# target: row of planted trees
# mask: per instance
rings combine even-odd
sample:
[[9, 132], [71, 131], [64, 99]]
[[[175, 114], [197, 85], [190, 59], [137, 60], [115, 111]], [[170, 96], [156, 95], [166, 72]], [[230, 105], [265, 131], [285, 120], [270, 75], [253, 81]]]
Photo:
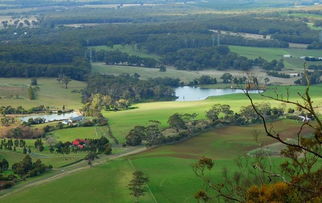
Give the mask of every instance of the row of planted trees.
[[[206, 119], [200, 119], [198, 114], [183, 114], [175, 113], [168, 118], [168, 128], [164, 129], [160, 127], [161, 122], [153, 120], [149, 122], [149, 125], [145, 126], [136, 126], [130, 131], [126, 137], [126, 144], [132, 146], [139, 145], [143, 143], [149, 146], [179, 141], [185, 138], [190, 137], [212, 127], [220, 127], [230, 125], [246, 125], [260, 122], [260, 118], [253, 109], [251, 105], [247, 106], [241, 108], [240, 112], [234, 112], [229, 105], [223, 104], [216, 104], [206, 112]], [[264, 114], [265, 118], [272, 121], [280, 118], [285, 115], [285, 108], [272, 107], [266, 103], [258, 104], [255, 106]], [[294, 114], [294, 109], [293, 111], [289, 109], [288, 112], [293, 112], [290, 114]]]

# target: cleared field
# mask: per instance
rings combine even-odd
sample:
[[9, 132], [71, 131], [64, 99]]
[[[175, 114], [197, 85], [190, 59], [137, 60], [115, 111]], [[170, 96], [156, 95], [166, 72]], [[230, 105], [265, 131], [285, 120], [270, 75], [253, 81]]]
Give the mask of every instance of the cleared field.
[[79, 127], [75, 128], [71, 128], [54, 131], [52, 137], [57, 140], [60, 141], [65, 142], [70, 141], [70, 142], [76, 139], [83, 139], [87, 138], [89, 139], [100, 138], [96, 133], [96, 127]]
[[[253, 131], [261, 129], [260, 125], [246, 127], [230, 127], [214, 130], [191, 139], [185, 142], [174, 145], [163, 146], [125, 159], [113, 161], [54, 181], [13, 194], [3, 199], [6, 202], [41, 202], [45, 196], [47, 202], [72, 202], [76, 201], [85, 202], [133, 202], [133, 200], [129, 195], [127, 187], [131, 172], [135, 169], [144, 171], [150, 177], [149, 189], [146, 195], [140, 202], [195, 202], [193, 196], [196, 191], [201, 188], [201, 184], [194, 174], [191, 165], [195, 160], [205, 155], [215, 158], [214, 178], [218, 180], [222, 180], [221, 170], [225, 167], [231, 170], [237, 170], [234, 159], [254, 148], [259, 147], [251, 135]], [[289, 128], [294, 126], [294, 121], [276, 122], [278, 129], [284, 132], [289, 132]], [[272, 161], [274, 169], [282, 160], [278, 158], [273, 158]], [[266, 143], [270, 143], [270, 140], [260, 135], [260, 140]]]
[[[299, 70], [303, 70], [303, 65], [305, 61], [300, 59], [299, 58], [299, 57], [304, 56], [313, 56], [318, 57], [322, 56], [322, 54], [321, 50], [317, 50], [297, 49], [275, 48], [263, 48], [253, 47], [233, 46], [229, 46], [230, 50], [237, 53], [243, 56], [254, 59], [254, 58], [261, 57], [265, 59], [270, 61], [276, 59], [276, 60], [283, 59], [283, 55], [290, 55], [294, 57], [295, 58], [284, 58], [285, 65], [287, 69]], [[311, 62], [307, 64], [313, 64], [313, 62]]]
[[48, 106], [54, 108], [62, 108], [63, 104], [68, 108], [72, 108], [78, 110], [81, 106], [81, 96], [79, 90], [85, 87], [85, 83], [78, 81], [71, 81], [68, 86], [68, 89], [63, 88], [56, 80], [55, 78], [38, 78], [38, 84], [40, 89], [37, 93], [37, 100], [29, 100], [27, 96], [28, 87], [30, 83], [30, 79], [20, 78], [0, 78], [0, 105], [22, 106], [28, 108], [37, 106], [42, 105]]
[[129, 66], [127, 66], [105, 65], [104, 63], [93, 63], [92, 68], [92, 72], [97, 72], [103, 74], [110, 74], [115, 75], [126, 74], [131, 74], [138, 73], [141, 77], [141, 79], [146, 79], [158, 77], [165, 77], [178, 78], [186, 82], [192, 81], [192, 80], [201, 76], [201, 75], [203, 75], [198, 72], [188, 71], [183, 71], [177, 70], [173, 68], [167, 68], [167, 72], [160, 72], [159, 69], [152, 68], [148, 68]]
[[[166, 72], [160, 72], [159, 69], [148, 68], [128, 66], [123, 66], [107, 65], [103, 63], [92, 63], [92, 71], [97, 73], [104, 74], [116, 75], [125, 74], [131, 74], [138, 73], [141, 77], [141, 79], [146, 79], [158, 77], [162, 77], [179, 78], [182, 82], [188, 83], [192, 81], [197, 78], [199, 78], [203, 75], [208, 75], [214, 77], [216, 77], [219, 82], [221, 77], [224, 73], [228, 72], [235, 76], [242, 77], [247, 75], [246, 71], [230, 70], [228, 69], [223, 71], [215, 70], [190, 71], [182, 70], [177, 70], [173, 67], [168, 67]], [[264, 83], [264, 78], [269, 77], [271, 83], [282, 84], [290, 85], [294, 83], [295, 78], [291, 78], [287, 79], [267, 76], [266, 72], [257, 68], [255, 68], [248, 72], [250, 72], [258, 77], [259, 82]]]

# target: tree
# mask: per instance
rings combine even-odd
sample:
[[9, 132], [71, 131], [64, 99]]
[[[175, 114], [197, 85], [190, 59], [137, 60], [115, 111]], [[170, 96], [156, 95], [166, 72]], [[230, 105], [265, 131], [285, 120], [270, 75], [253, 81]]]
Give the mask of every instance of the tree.
[[0, 173], [4, 172], [4, 171], [8, 170], [9, 166], [9, 162], [5, 159], [2, 159], [2, 161], [0, 161]]
[[34, 144], [35, 148], [39, 150], [38, 151], [42, 152], [44, 149], [43, 143], [41, 139], [37, 139]]
[[270, 79], [266, 77], [264, 80], [266, 86], [267, 84], [268, 86], [268, 84], [270, 80]]
[[109, 143], [108, 143], [104, 145], [104, 154], [109, 155], [112, 153], [112, 145]]
[[31, 81], [30, 85], [33, 86], [37, 86], [38, 84], [37, 78], [32, 78]]
[[149, 122], [151, 123], [150, 125], [146, 127], [146, 135], [144, 139], [146, 142], [146, 144], [150, 146], [155, 145], [162, 143], [163, 140], [162, 139], [164, 138], [160, 128], [160, 122], [158, 121], [153, 120]]
[[221, 105], [217, 104], [215, 105], [208, 111], [206, 113], [207, 118], [213, 122], [213, 123], [217, 120], [219, 119], [219, 115], [221, 111]]
[[31, 86], [29, 86], [28, 91], [28, 98], [31, 100], [35, 100], [36, 98], [36, 94], [35, 89]]
[[162, 72], [166, 72], [167, 71], [166, 66], [162, 65], [161, 67], [160, 65], [159, 71]]
[[65, 89], [69, 88], [68, 87], [68, 85], [71, 81], [70, 77], [64, 75], [62, 78], [62, 82], [65, 86]]
[[185, 123], [183, 119], [182, 120], [182, 115], [181, 115], [177, 113], [176, 113], [172, 115], [171, 115], [168, 120], [168, 123], [170, 127], [176, 129], [176, 130], [178, 133], [180, 129], [185, 129], [187, 128]]
[[147, 184], [149, 180], [147, 176], [141, 171], [136, 171], [132, 174], [133, 176], [129, 184], [128, 185], [129, 190], [131, 191], [130, 193], [136, 200], [136, 202], [138, 202], [140, 197], [145, 195], [146, 189], [146, 184]]
[[141, 144], [142, 143], [142, 139], [144, 139], [146, 135], [146, 128], [143, 126], [135, 126], [129, 133], [126, 137], [126, 144], [132, 146], [136, 146]]
[[231, 83], [233, 78], [232, 74], [228, 73], [225, 73], [219, 78], [223, 80], [223, 83], [227, 83], [225, 84], [230, 83]]
[[90, 152], [86, 155], [85, 160], [89, 161], [88, 162], [88, 165], [91, 166], [92, 166], [92, 162], [96, 159], [98, 158], [98, 156], [96, 152]]

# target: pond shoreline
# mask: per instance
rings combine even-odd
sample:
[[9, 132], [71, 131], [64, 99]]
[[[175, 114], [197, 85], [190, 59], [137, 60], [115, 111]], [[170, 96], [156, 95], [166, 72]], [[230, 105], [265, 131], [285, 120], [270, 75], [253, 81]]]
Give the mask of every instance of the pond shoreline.
[[[244, 89], [232, 88], [204, 88], [196, 86], [180, 86], [182, 87], [175, 88], [175, 96], [178, 98], [174, 101], [181, 101], [179, 102], [188, 101], [198, 101], [205, 100], [209, 97], [226, 95], [235, 94], [239, 94], [244, 93]], [[263, 90], [249, 90], [249, 93], [258, 93], [263, 92]]]

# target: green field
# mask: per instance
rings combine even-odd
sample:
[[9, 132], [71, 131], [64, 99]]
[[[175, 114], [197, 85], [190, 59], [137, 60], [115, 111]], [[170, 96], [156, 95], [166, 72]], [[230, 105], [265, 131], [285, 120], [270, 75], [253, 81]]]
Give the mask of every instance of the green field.
[[92, 66], [92, 71], [95, 72], [103, 74], [110, 74], [114, 75], [125, 74], [131, 74], [138, 73], [141, 77], [141, 79], [146, 79], [158, 77], [163, 77], [178, 78], [183, 81], [185, 82], [189, 82], [196, 78], [197, 78], [203, 75], [199, 73], [201, 72], [193, 71], [189, 71], [177, 70], [173, 68], [168, 68], [166, 72], [160, 72], [159, 69], [153, 68], [148, 68], [129, 66], [128, 66], [106, 65], [102, 63], [93, 63]]
[[[0, 78], [0, 105], [22, 106], [26, 108], [29, 108], [37, 106], [42, 105], [48, 106], [52, 108], [57, 108], [61, 109], [64, 104], [67, 108], [71, 108], [77, 110], [81, 107], [81, 95], [78, 90], [80, 90], [85, 87], [85, 83], [78, 81], [71, 81], [68, 86], [68, 89], [63, 88], [54, 78], [39, 78], [38, 82], [40, 89], [37, 94], [37, 99], [33, 100], [28, 99], [27, 93], [28, 87], [30, 83], [30, 79], [18, 78]], [[77, 91], [76, 94], [72, 91]]]
[[[241, 106], [246, 106], [250, 104], [249, 101], [244, 94], [233, 94], [231, 95], [227, 95], [216, 97], [212, 97], [206, 100], [190, 102], [178, 102], [174, 101], [170, 102], [164, 102], [142, 103], [133, 105], [138, 108], [132, 110], [117, 112], [105, 112], [104, 115], [109, 119], [110, 123], [113, 133], [120, 141], [124, 141], [124, 138], [127, 134], [134, 126], [139, 125], [143, 125], [147, 124], [151, 120], [159, 120], [163, 127], [167, 126], [167, 120], [169, 116], [175, 113], [198, 113], [200, 118], [205, 118], [205, 112], [211, 108], [211, 106], [217, 103], [224, 104], [229, 104], [234, 111], [238, 111]], [[322, 101], [321, 92], [322, 85], [320, 85], [311, 87], [311, 93], [315, 101], [316, 105], [322, 105]], [[298, 97], [297, 92], [303, 93], [305, 87], [299, 86], [290, 86], [290, 98], [294, 99]], [[253, 95], [256, 103], [268, 102], [266, 99], [257, 95]], [[287, 87], [278, 87], [278, 91], [286, 97], [286, 91]], [[272, 89], [266, 92], [266, 94], [271, 95], [275, 94], [273, 86]], [[279, 105], [277, 102], [269, 101], [273, 105]]]
[[[200, 182], [195, 176], [192, 170], [191, 165], [195, 160], [205, 155], [214, 158], [216, 166], [214, 170], [214, 178], [221, 180], [222, 178], [220, 172], [224, 166], [232, 170], [237, 170], [234, 159], [246, 153], [252, 149], [258, 148], [258, 144], [251, 135], [255, 131], [263, 128], [259, 125], [247, 127], [228, 127], [214, 130], [203, 134], [181, 143], [174, 145], [170, 145], [159, 147], [137, 155], [134, 155], [126, 159], [117, 160], [76, 173], [40, 186], [26, 189], [18, 193], [8, 196], [2, 200], [6, 202], [41, 202], [45, 196], [47, 202], [90, 202], [100, 202], [103, 200], [106, 202], [133, 202], [127, 189], [127, 185], [130, 178], [130, 173], [136, 169], [144, 171], [150, 177], [149, 187], [150, 189], [142, 202], [154, 202], [153, 197], [159, 202], [195, 202], [192, 195], [201, 188]], [[283, 132], [285, 137], [290, 135], [290, 130], [296, 123], [293, 121], [283, 121], [281, 122], [276, 122], [277, 129]], [[264, 143], [271, 143], [272, 141], [261, 134], [259, 139]], [[282, 160], [277, 158], [272, 158], [273, 168]]]
[[70, 142], [76, 139], [84, 139], [86, 138], [91, 139], [100, 138], [96, 133], [96, 127], [78, 127], [76, 128], [71, 128], [59, 130], [54, 131], [52, 137], [57, 140], [60, 141], [65, 142], [70, 141]]
[[287, 14], [288, 16], [292, 16], [297, 17], [310, 19], [315, 20], [322, 20], [322, 15], [315, 14], [305, 13], [290, 13], [292, 14]]
[[[58, 168], [64, 166], [64, 165], [72, 163], [84, 158], [85, 157], [87, 153], [83, 152], [79, 153], [72, 153], [67, 155], [63, 155], [55, 153], [51, 154], [48, 150], [48, 149], [42, 152], [38, 152], [34, 147], [31, 147], [32, 153], [30, 154], [31, 158], [35, 161], [39, 158], [43, 163], [47, 164], [51, 164], [54, 168]], [[19, 151], [17, 152], [9, 151], [5, 150], [1, 150], [0, 158], [6, 158], [10, 164], [12, 164], [21, 161], [25, 156], [26, 155]]]
[[[270, 61], [276, 59], [276, 60], [283, 59], [283, 55], [290, 55], [296, 58], [286, 58], [284, 59], [285, 65], [287, 69], [299, 70], [303, 70], [303, 65], [305, 61], [297, 58], [304, 56], [310, 56], [321, 57], [322, 55], [322, 54], [321, 50], [313, 50], [301, 49], [279, 48], [262, 48], [254, 47], [234, 46], [229, 46], [232, 52], [235, 52], [243, 56], [253, 59], [259, 57], [261, 57], [265, 59]], [[313, 62], [309, 63], [310, 64]]]
[[[138, 73], [141, 77], [141, 79], [147, 79], [151, 78], [162, 77], [179, 78], [183, 82], [188, 83], [192, 81], [197, 78], [199, 78], [204, 75], [209, 75], [209, 76], [217, 78], [217, 81], [221, 81], [220, 77], [225, 73], [228, 72], [237, 77], [241, 77], [245, 76], [245, 71], [231, 70], [217, 70], [211, 69], [209, 70], [195, 71], [177, 70], [173, 67], [168, 67], [166, 72], [160, 72], [159, 69], [147, 68], [142, 67], [124, 66], [106, 65], [102, 63], [92, 63], [92, 71], [97, 73], [104, 74], [114, 75], [127, 74], [131, 74]], [[298, 78], [279, 78], [267, 76], [266, 72], [258, 68], [254, 68], [250, 71], [257, 76], [260, 83], [264, 83], [264, 78], [269, 77], [272, 84], [276, 84], [289, 85], [294, 84], [294, 80]]]

